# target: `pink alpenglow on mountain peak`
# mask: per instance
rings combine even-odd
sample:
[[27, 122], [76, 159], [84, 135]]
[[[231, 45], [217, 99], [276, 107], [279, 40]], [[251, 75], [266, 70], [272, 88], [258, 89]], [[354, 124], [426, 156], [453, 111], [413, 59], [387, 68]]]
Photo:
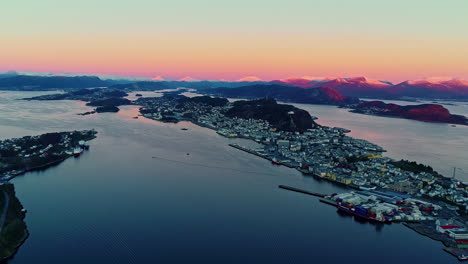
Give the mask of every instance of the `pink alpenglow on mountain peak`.
[[166, 79], [164, 77], [159, 75], [160, 76], [157, 76], [151, 79], [153, 81], [163, 81]]
[[450, 85], [468, 86], [468, 81], [466, 80], [449, 77], [430, 77], [432, 78], [421, 79], [419, 80], [407, 81], [408, 84], [415, 85], [434, 84], [445, 85], [443, 84]]
[[371, 79], [366, 77], [359, 77], [345, 78], [335, 77], [337, 78], [329, 77], [316, 77], [304, 76], [306, 77], [298, 78], [293, 77], [279, 80], [273, 82], [293, 85], [304, 88], [321, 87], [335, 88], [346, 85], [359, 87], [362, 86], [371, 86], [375, 88], [380, 88], [392, 86], [388, 83], [383, 81]]
[[198, 81], [198, 80], [193, 78], [189, 76], [186, 76], [186, 77], [179, 79], [179, 81], [183, 81], [188, 82]]

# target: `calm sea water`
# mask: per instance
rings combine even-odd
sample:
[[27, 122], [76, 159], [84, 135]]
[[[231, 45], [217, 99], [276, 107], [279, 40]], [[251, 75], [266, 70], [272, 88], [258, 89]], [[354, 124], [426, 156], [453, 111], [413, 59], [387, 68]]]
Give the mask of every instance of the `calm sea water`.
[[[40, 172], [32, 172], [13, 180], [18, 197], [28, 211], [26, 220], [31, 235], [10, 264], [39, 263], [296, 263], [456, 263], [455, 259], [442, 250], [442, 244], [421, 236], [400, 224], [378, 225], [357, 221], [353, 217], [338, 214], [335, 208], [321, 203], [313, 197], [278, 189], [280, 183], [323, 193], [344, 191], [340, 187], [304, 176], [292, 169], [275, 166], [264, 160], [229, 147], [230, 142], [250, 143], [239, 140], [228, 140], [207, 129], [198, 127], [189, 123], [165, 124], [141, 118], [133, 119], [137, 114], [137, 107], [126, 106], [117, 114], [108, 113], [82, 117], [75, 114], [90, 110], [83, 103], [74, 101], [18, 101], [14, 99], [33, 96], [40, 93], [29, 93], [0, 92], [0, 137], [6, 138], [40, 134], [45, 132], [95, 128], [99, 131], [98, 138], [92, 141], [90, 149], [79, 158], [67, 160], [59, 165]], [[342, 110], [321, 108], [321, 115], [335, 111], [338, 118]], [[462, 145], [450, 140], [454, 148]], [[407, 149], [417, 154], [420, 149], [411, 149]], [[371, 124], [374, 119], [364, 119]], [[377, 136], [375, 142], [382, 143]], [[424, 137], [416, 134], [415, 138]]]

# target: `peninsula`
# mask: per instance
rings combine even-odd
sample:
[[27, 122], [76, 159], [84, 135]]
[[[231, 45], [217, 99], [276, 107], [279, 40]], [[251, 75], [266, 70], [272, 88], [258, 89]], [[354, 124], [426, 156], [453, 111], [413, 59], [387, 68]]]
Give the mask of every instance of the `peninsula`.
[[[296, 169], [304, 174], [313, 176], [320, 180], [328, 181], [357, 190], [356, 192], [328, 196], [327, 202], [337, 207], [343, 212], [375, 222], [405, 222], [409, 228], [444, 243], [446, 250], [461, 260], [468, 255], [468, 227], [467, 222], [468, 210], [468, 186], [455, 179], [442, 176], [428, 166], [405, 160], [397, 161], [383, 156], [384, 149], [368, 141], [352, 138], [345, 134], [351, 131], [341, 128], [327, 127], [316, 124], [311, 116], [292, 106], [278, 104], [272, 99], [241, 101], [230, 103], [220, 98], [201, 97], [197, 99], [178, 96], [140, 98], [134, 103], [143, 107], [139, 110], [144, 117], [164, 122], [175, 122], [186, 120], [217, 131], [220, 135], [231, 138], [247, 138], [259, 143], [263, 146], [254, 149], [234, 144], [230, 146], [268, 160], [273, 164], [285, 166]], [[450, 226], [456, 226], [455, 230], [447, 230]], [[277, 118], [272, 118], [272, 111]]]
[[40, 169], [59, 163], [72, 156], [78, 156], [90, 146], [86, 141], [94, 139], [97, 133], [95, 130], [85, 130], [81, 131], [49, 133], [36, 136], [28, 136], [20, 138], [8, 139], [0, 141], [0, 182], [6, 182], [15, 177], [29, 171]]
[[26, 172], [45, 168], [52, 165], [57, 164], [72, 156], [77, 157], [81, 155], [85, 149], [89, 148], [88, 141], [94, 139], [97, 133], [94, 129], [79, 131], [48, 133], [36, 136], [28, 136], [20, 138], [8, 139], [0, 141], [0, 250], [0, 262], [12, 257], [17, 250], [26, 239], [28, 235], [27, 227], [24, 221], [26, 211], [18, 200], [15, 195], [14, 186], [7, 182], [11, 179]]
[[[273, 164], [286, 166], [297, 170], [304, 174], [345, 186], [359, 191], [336, 196], [329, 196], [326, 202], [337, 207], [343, 212], [375, 222], [405, 222], [409, 228], [444, 243], [447, 251], [462, 260], [468, 253], [467, 243], [468, 239], [468, 185], [452, 178], [444, 177], [428, 166], [404, 160], [397, 161], [383, 156], [384, 148], [365, 140], [357, 139], [345, 135], [350, 131], [343, 128], [320, 126], [308, 112], [290, 105], [278, 104], [274, 99], [268, 98], [230, 102], [226, 99], [207, 96], [189, 97], [181, 95], [165, 94], [160, 97], [140, 97], [131, 103], [142, 107], [138, 110], [144, 117], [164, 122], [190, 121], [195, 124], [215, 130], [218, 134], [230, 138], [245, 138], [258, 142], [262, 146], [254, 149], [234, 144], [230, 146], [268, 160]], [[455, 230], [445, 231], [445, 226], [457, 226]], [[101, 101], [106, 99], [99, 96], [94, 101]]]

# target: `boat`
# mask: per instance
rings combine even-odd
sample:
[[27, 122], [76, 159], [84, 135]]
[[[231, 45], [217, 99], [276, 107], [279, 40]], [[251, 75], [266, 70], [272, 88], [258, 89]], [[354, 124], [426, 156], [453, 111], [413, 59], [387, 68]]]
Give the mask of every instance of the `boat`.
[[273, 163], [271, 164], [280, 165], [284, 165], [282, 163], [277, 161], [276, 158], [273, 158], [271, 162]]
[[338, 207], [338, 209], [342, 211], [367, 220], [373, 222], [377, 222], [384, 223], [389, 222], [392, 220], [391, 219], [381, 215], [382, 214], [372, 215], [371, 215], [363, 211], [364, 212], [362, 212], [358, 210], [353, 206], [347, 207], [339, 203], [337, 207]]
[[86, 141], [82, 140], [81, 139], [78, 143], [79, 146], [84, 149], [89, 149], [89, 143]]
[[83, 150], [83, 149], [78, 147], [73, 150], [73, 155], [76, 157], [80, 156], [82, 154]]
[[468, 260], [468, 256], [467, 256], [463, 254], [457, 258], [462, 261], [462, 260], [465, 261], [463, 260]]
[[360, 190], [366, 190], [364, 191], [375, 190], [376, 188], [376, 186], [366, 185], [362, 185], [358, 187]]
[[90, 145], [89, 146], [89, 142], [84, 142], [83, 146], [81, 146], [85, 149], [89, 149]]

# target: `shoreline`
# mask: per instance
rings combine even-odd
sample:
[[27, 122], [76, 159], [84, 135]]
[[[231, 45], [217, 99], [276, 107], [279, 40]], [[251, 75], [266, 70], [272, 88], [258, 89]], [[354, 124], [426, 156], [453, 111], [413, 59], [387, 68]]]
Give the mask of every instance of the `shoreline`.
[[[13, 179], [19, 176], [26, 174], [26, 173], [40, 170], [44, 170], [55, 165], [57, 165], [71, 157], [75, 156], [72, 154], [68, 155], [68, 154], [64, 156], [52, 161], [39, 165], [33, 167], [20, 169], [22, 171], [20, 172], [10, 176], [5, 180], [0, 180], [0, 184], [2, 182], [8, 182]], [[96, 138], [96, 136], [92, 136], [94, 137], [88, 137], [83, 139], [84, 141], [88, 141], [92, 140]]]
[[[10, 219], [5, 222], [3, 227], [12, 225], [15, 228], [23, 227], [21, 230], [13, 229], [7, 229], [3, 228], [0, 235], [5, 234], [4, 239], [2, 236], [2, 241], [6, 243], [0, 250], [0, 254], [4, 254], [0, 258], [0, 263], [5, 263], [14, 257], [20, 248], [26, 241], [30, 234], [25, 221], [26, 215], [26, 210], [16, 195], [13, 183], [9, 182], [13, 179], [21, 175], [34, 171], [43, 170], [59, 164], [71, 157], [75, 156], [74, 153], [68, 154], [65, 149], [61, 149], [63, 154], [56, 159], [31, 167], [24, 166], [23, 168], [8, 171], [2, 174], [2, 178], [0, 181], [0, 186], [7, 195], [9, 194], [10, 199], [5, 202], [6, 214]], [[86, 142], [96, 138], [96, 132], [94, 130], [91, 135], [83, 136], [78, 139], [81, 141]], [[22, 237], [17, 238], [11, 234], [12, 230], [19, 235], [21, 231]], [[83, 147], [81, 151], [87, 148], [85, 143], [78, 143], [80, 147]], [[23, 159], [21, 165], [25, 165]], [[20, 140], [24, 138], [13, 139], [16, 140]], [[17, 221], [21, 222], [19, 227]], [[65, 134], [70, 132], [61, 132]], [[76, 138], [75, 141], [79, 142]], [[66, 146], [68, 148], [68, 142]], [[50, 143], [49, 146], [53, 146]]]
[[[4, 185], [7, 189], [3, 190], [3, 192], [10, 192], [11, 190], [10, 196], [14, 196], [13, 197], [11, 202], [15, 202], [17, 207], [19, 209], [15, 211], [11, 211], [10, 212], [10, 207], [7, 212], [14, 213], [18, 216], [18, 218], [14, 218], [22, 222], [24, 225], [24, 229], [22, 229], [23, 233], [23, 236], [18, 239], [16, 244], [11, 244], [9, 245], [11, 249], [11, 250], [8, 255], [3, 255], [5, 256], [0, 257], [0, 263], [7, 263], [11, 258], [12, 260], [20, 248], [26, 241], [30, 235], [27, 225], [25, 221], [26, 215], [26, 211], [23, 205], [20, 200], [16, 197], [16, 193], [14, 188], [14, 184], [8, 183]], [[11, 189], [9, 190], [8, 186], [9, 184]], [[5, 230], [1, 231], [4, 232]], [[1, 184], [0, 187], [2, 186]]]
[[[270, 161], [275, 164], [284, 166], [295, 169], [302, 173], [304, 175], [313, 175], [316, 180], [326, 180], [332, 183], [337, 185], [344, 186], [351, 189], [359, 189], [359, 186], [352, 184], [348, 184], [331, 179], [326, 177], [322, 177], [312, 172], [307, 172], [300, 167], [296, 165], [286, 163], [276, 162], [272, 159], [266, 155], [263, 155], [254, 150], [244, 147], [234, 143], [230, 143], [229, 146], [262, 158]], [[436, 241], [442, 242], [446, 248], [443, 248], [445, 251], [456, 257], [460, 260], [463, 260], [464, 255], [461, 253], [457, 255], [457, 254], [453, 251], [457, 249], [453, 247], [448, 247], [448, 243], [441, 239], [433, 238], [440, 234], [433, 231], [419, 232], [418, 229], [410, 225], [420, 224], [417, 222], [410, 222], [412, 223], [401, 222], [406, 226], [421, 235], [429, 237]], [[183, 118], [185, 119], [178, 121], [188, 121], [198, 126], [207, 128], [213, 130], [218, 134], [226, 138], [242, 138], [250, 140], [256, 142], [255, 140], [249, 137], [235, 136], [232, 137], [219, 132], [217, 128], [206, 124], [203, 124], [192, 119]], [[142, 116], [151, 120], [162, 122], [165, 122], [160, 120], [145, 116], [140, 112]]]

